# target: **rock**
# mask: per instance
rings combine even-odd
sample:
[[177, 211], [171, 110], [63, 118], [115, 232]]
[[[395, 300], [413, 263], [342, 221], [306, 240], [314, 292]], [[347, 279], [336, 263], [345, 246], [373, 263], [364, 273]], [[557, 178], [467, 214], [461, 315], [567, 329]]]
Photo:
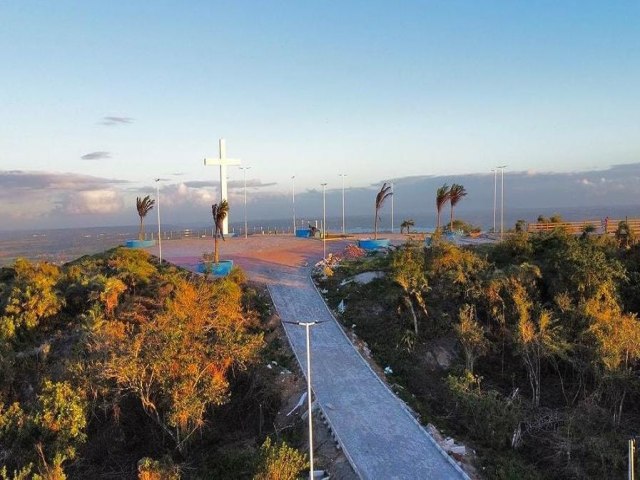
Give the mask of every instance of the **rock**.
[[388, 367], [385, 367], [384, 372], [386, 375], [390, 375], [393, 374], [393, 371], [390, 366], [386, 366]]
[[384, 277], [384, 272], [378, 271], [371, 271], [369, 272], [364, 272], [357, 275], [350, 280], [361, 285], [367, 284], [376, 279]]

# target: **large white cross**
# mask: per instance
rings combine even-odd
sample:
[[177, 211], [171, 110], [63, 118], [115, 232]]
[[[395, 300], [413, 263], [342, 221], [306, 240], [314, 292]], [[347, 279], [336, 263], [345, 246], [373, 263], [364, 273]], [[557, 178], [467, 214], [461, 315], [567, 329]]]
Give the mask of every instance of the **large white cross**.
[[[230, 159], [226, 157], [226, 148], [225, 139], [219, 139], [219, 158], [204, 158], [204, 166], [220, 166], [220, 201], [227, 199], [227, 166], [233, 166], [240, 165], [241, 161], [238, 159]], [[223, 223], [223, 234], [228, 234], [228, 214]]]

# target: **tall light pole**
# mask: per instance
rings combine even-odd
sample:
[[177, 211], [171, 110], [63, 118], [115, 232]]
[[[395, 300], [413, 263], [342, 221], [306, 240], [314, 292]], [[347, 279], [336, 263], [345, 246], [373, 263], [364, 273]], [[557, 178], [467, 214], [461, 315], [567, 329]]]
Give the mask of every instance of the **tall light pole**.
[[342, 234], [344, 235], [346, 234], [345, 223], [345, 185], [344, 180], [347, 175], [342, 173], [338, 175], [342, 177]]
[[296, 233], [296, 223], [295, 202], [295, 175], [291, 176], [292, 182], [292, 196], [293, 216], [293, 234], [295, 237]]
[[252, 168], [250, 166], [246, 166], [242, 167], [241, 165], [240, 169], [243, 170], [244, 193], [244, 233], [245, 239], [248, 238], [247, 227], [247, 195], [246, 186], [247, 188], [246, 181], [246, 171]]
[[504, 229], [504, 170], [507, 166], [508, 165], [504, 165], [500, 166], [497, 166], [496, 169], [500, 169], [501, 173], [501, 218], [500, 225], [501, 223], [500, 236], [501, 241], [503, 239]]
[[496, 230], [496, 218], [497, 196], [497, 168], [491, 170], [494, 174], [494, 182], [493, 203], [493, 233], [495, 236]]
[[327, 184], [326, 182], [321, 184], [323, 188], [323, 226], [322, 236], [323, 246], [323, 259], [326, 260], [326, 204], [326, 188]]
[[317, 321], [309, 322], [294, 322], [284, 321], [283, 323], [291, 324], [305, 327], [306, 333], [306, 346], [307, 380], [307, 392], [308, 414], [309, 444], [309, 457], [310, 461], [309, 480], [313, 480], [314, 465], [313, 448], [313, 434], [312, 411], [312, 401], [311, 378], [311, 360], [310, 337], [310, 327], [322, 323]]
[[158, 234], [159, 258], [160, 264], [162, 261], [162, 248], [161, 241], [162, 243], [161, 234], [160, 209], [159, 183], [161, 179], [156, 177], [155, 181], [156, 185], [156, 204], [157, 212]]
[[391, 194], [392, 192], [391, 199], [391, 232], [393, 235], [394, 229], [394, 184], [395, 183], [391, 182]]

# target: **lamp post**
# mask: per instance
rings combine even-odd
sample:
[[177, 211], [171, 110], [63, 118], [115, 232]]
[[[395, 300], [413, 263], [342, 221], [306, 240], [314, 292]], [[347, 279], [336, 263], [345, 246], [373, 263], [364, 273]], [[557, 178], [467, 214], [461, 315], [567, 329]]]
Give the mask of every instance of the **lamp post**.
[[391, 182], [391, 194], [392, 192], [391, 199], [391, 232], [393, 235], [394, 231], [394, 196], [395, 198], [394, 191], [394, 184], [395, 183]]
[[496, 230], [496, 218], [497, 196], [497, 168], [491, 170], [494, 174], [494, 182], [493, 203], [493, 233], [495, 236]]
[[245, 239], [248, 238], [247, 227], [247, 207], [246, 176], [246, 171], [252, 168], [250, 166], [246, 166], [242, 167], [241, 165], [240, 169], [243, 170], [244, 193], [244, 233]]
[[293, 216], [293, 234], [295, 237], [296, 233], [296, 223], [295, 202], [295, 175], [291, 176], [292, 182], [292, 196]]
[[310, 461], [309, 480], [313, 480], [314, 465], [313, 448], [313, 434], [312, 411], [311, 371], [311, 361], [310, 338], [310, 327], [324, 322], [313, 321], [311, 322], [294, 322], [284, 321], [283, 323], [291, 324], [305, 327], [306, 333], [306, 346], [307, 380], [307, 392], [308, 414], [309, 442], [309, 457]]
[[321, 184], [323, 188], [323, 229], [322, 233], [323, 249], [323, 259], [326, 260], [326, 188], [327, 184], [326, 182]]
[[345, 221], [345, 185], [344, 180], [347, 175], [342, 173], [338, 175], [342, 177], [342, 234], [344, 235], [346, 234]]
[[496, 169], [500, 169], [501, 173], [501, 218], [500, 223], [501, 227], [500, 232], [500, 239], [503, 240], [504, 228], [504, 170], [508, 165], [503, 165], [501, 166], [497, 166]]
[[161, 178], [155, 178], [156, 188], [156, 202], [157, 212], [158, 234], [159, 258], [160, 263], [162, 263], [162, 248], [161, 241], [162, 243], [161, 234], [160, 208], [159, 184]]

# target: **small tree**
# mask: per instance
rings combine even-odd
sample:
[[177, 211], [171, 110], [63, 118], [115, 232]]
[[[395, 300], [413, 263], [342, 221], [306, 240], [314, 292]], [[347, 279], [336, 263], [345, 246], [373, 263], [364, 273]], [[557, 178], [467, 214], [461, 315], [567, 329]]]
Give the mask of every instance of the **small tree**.
[[305, 455], [299, 452], [285, 443], [273, 444], [269, 436], [260, 448], [260, 455], [258, 463], [258, 470], [254, 478], [256, 480], [295, 480], [300, 478], [300, 472], [309, 466]]
[[387, 198], [391, 197], [394, 194], [391, 191], [391, 185], [389, 185], [385, 182], [376, 196], [375, 205], [374, 230], [374, 239], [377, 239], [378, 228], [379, 212]]
[[423, 296], [428, 289], [428, 284], [425, 272], [425, 263], [424, 254], [421, 247], [413, 243], [409, 243], [394, 254], [391, 262], [392, 274], [392, 278], [402, 289], [404, 293], [403, 301], [411, 314], [415, 336], [417, 336], [419, 332], [418, 316], [414, 307], [414, 301], [426, 318], [427, 311]]
[[446, 203], [450, 198], [450, 191], [449, 187], [446, 183], [437, 189], [436, 194], [437, 223], [436, 228], [438, 230], [440, 229], [441, 217], [441, 213], [442, 209]]
[[406, 219], [401, 224], [401, 226], [400, 230], [402, 234], [405, 229], [406, 229], [407, 234], [410, 233], [410, 228], [414, 226], [415, 224], [414, 220], [412, 219]]
[[453, 230], [453, 219], [454, 221], [453, 214], [454, 208], [461, 199], [467, 195], [465, 188], [461, 185], [457, 184], [452, 184], [452, 185], [449, 191], [449, 200], [451, 209], [450, 212], [450, 229]]
[[136, 202], [137, 211], [140, 218], [140, 224], [139, 235], [138, 237], [140, 241], [144, 240], [144, 219], [148, 213], [153, 208], [155, 201], [151, 199], [149, 195], [148, 195], [143, 198], [137, 197]]
[[229, 210], [229, 206], [226, 199], [220, 202], [220, 204], [212, 204], [212, 214], [214, 222], [215, 231], [214, 232], [214, 261], [216, 264], [219, 262], [218, 239], [218, 233], [224, 242], [223, 224], [224, 220], [227, 216]]
[[486, 352], [489, 346], [489, 343], [484, 334], [484, 328], [477, 322], [474, 305], [465, 304], [460, 308], [458, 316], [460, 322], [454, 327], [464, 351], [466, 371], [473, 373], [475, 360]]

